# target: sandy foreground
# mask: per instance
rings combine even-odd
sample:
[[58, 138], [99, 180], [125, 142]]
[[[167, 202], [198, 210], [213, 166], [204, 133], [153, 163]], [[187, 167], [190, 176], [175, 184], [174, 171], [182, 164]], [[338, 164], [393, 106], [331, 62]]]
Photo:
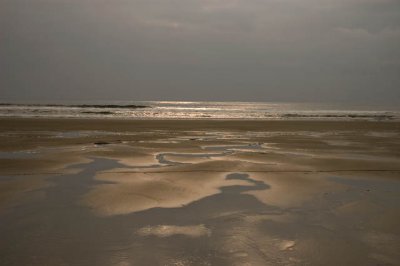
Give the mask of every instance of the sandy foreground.
[[394, 122], [272, 121], [104, 120], [0, 118], [0, 265], [272, 265], [400, 265], [400, 123]]

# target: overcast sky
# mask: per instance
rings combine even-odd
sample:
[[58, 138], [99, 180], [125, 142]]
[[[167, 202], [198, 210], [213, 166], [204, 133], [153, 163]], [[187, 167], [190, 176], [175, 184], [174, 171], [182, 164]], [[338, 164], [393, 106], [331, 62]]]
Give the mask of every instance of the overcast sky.
[[0, 0], [0, 101], [40, 101], [47, 102], [65, 100], [227, 100], [250, 101], [303, 101], [400, 103], [400, 0]]

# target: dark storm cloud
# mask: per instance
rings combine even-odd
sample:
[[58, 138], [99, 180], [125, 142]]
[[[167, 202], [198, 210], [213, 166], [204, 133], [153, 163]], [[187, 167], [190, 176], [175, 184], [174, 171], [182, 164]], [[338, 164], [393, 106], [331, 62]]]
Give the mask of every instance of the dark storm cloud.
[[400, 101], [400, 48], [400, 3], [396, 0], [175, 0], [79, 0], [2, 0], [0, 4], [0, 81], [2, 101], [12, 100], [109, 99], [156, 100], [160, 99], [177, 100], [224, 100], [337, 101]]

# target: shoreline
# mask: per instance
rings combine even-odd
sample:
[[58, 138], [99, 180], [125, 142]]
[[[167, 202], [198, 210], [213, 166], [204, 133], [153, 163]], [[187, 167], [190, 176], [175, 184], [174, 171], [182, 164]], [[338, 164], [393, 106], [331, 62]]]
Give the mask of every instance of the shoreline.
[[122, 126], [132, 125], [151, 126], [156, 123], [158, 124], [155, 126], [168, 127], [171, 122], [180, 126], [186, 124], [186, 127], [197, 127], [206, 126], [211, 128], [220, 125], [229, 129], [238, 128], [237, 123], [255, 129], [261, 126], [268, 126], [267, 130], [273, 130], [278, 127], [282, 127], [286, 130], [290, 125], [299, 129], [309, 125], [312, 126], [311, 130], [316, 130], [321, 129], [325, 126], [330, 126], [329, 128], [343, 129], [349, 126], [356, 129], [364, 129], [370, 127], [374, 128], [400, 130], [400, 121], [392, 121], [346, 120], [284, 120], [244, 119], [175, 119], [171, 118], [165, 119], [161, 119], [113, 118], [82, 118], [68, 117], [64, 118], [20, 117], [0, 117], [0, 129], [5, 129], [10, 122], [18, 130], [29, 127], [35, 127], [34, 123], [39, 123], [42, 125], [49, 123], [53, 125], [61, 126], [60, 129], [66, 129], [73, 124], [80, 124], [83, 128], [88, 127], [105, 127], [119, 124]]
[[400, 123], [400, 119], [390, 118], [373, 118], [361, 117], [357, 118], [339, 117], [308, 117], [294, 116], [291, 118], [285, 117], [281, 117], [249, 118], [227, 118], [199, 117], [193, 118], [171, 117], [159, 118], [161, 117], [128, 117], [118, 116], [120, 117], [112, 116], [101, 116], [104, 114], [100, 111], [98, 116], [77, 117], [75, 116], [59, 116], [49, 117], [41, 116], [0, 116], [0, 120], [13, 119], [32, 119], [55, 120], [60, 119], [83, 120], [102, 120], [137, 121], [141, 121], [145, 120], [154, 121], [221, 121], [258, 121], [262, 122], [268, 121], [307, 122], [394, 122]]

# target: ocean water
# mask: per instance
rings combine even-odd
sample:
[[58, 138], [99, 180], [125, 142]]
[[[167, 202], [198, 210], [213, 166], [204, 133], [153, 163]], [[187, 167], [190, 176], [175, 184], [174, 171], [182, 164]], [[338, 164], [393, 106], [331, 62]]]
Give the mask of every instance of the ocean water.
[[159, 101], [123, 102], [119, 101], [117, 102], [98, 102], [51, 104], [12, 104], [6, 103], [0, 104], [0, 117], [42, 117], [95, 118], [113, 118], [136, 119], [227, 119], [282, 120], [363, 120], [386, 121], [396, 121], [400, 119], [400, 108], [394, 107], [370, 106], [335, 104], [293, 103], [242, 102], [194, 102], [172, 101]]

